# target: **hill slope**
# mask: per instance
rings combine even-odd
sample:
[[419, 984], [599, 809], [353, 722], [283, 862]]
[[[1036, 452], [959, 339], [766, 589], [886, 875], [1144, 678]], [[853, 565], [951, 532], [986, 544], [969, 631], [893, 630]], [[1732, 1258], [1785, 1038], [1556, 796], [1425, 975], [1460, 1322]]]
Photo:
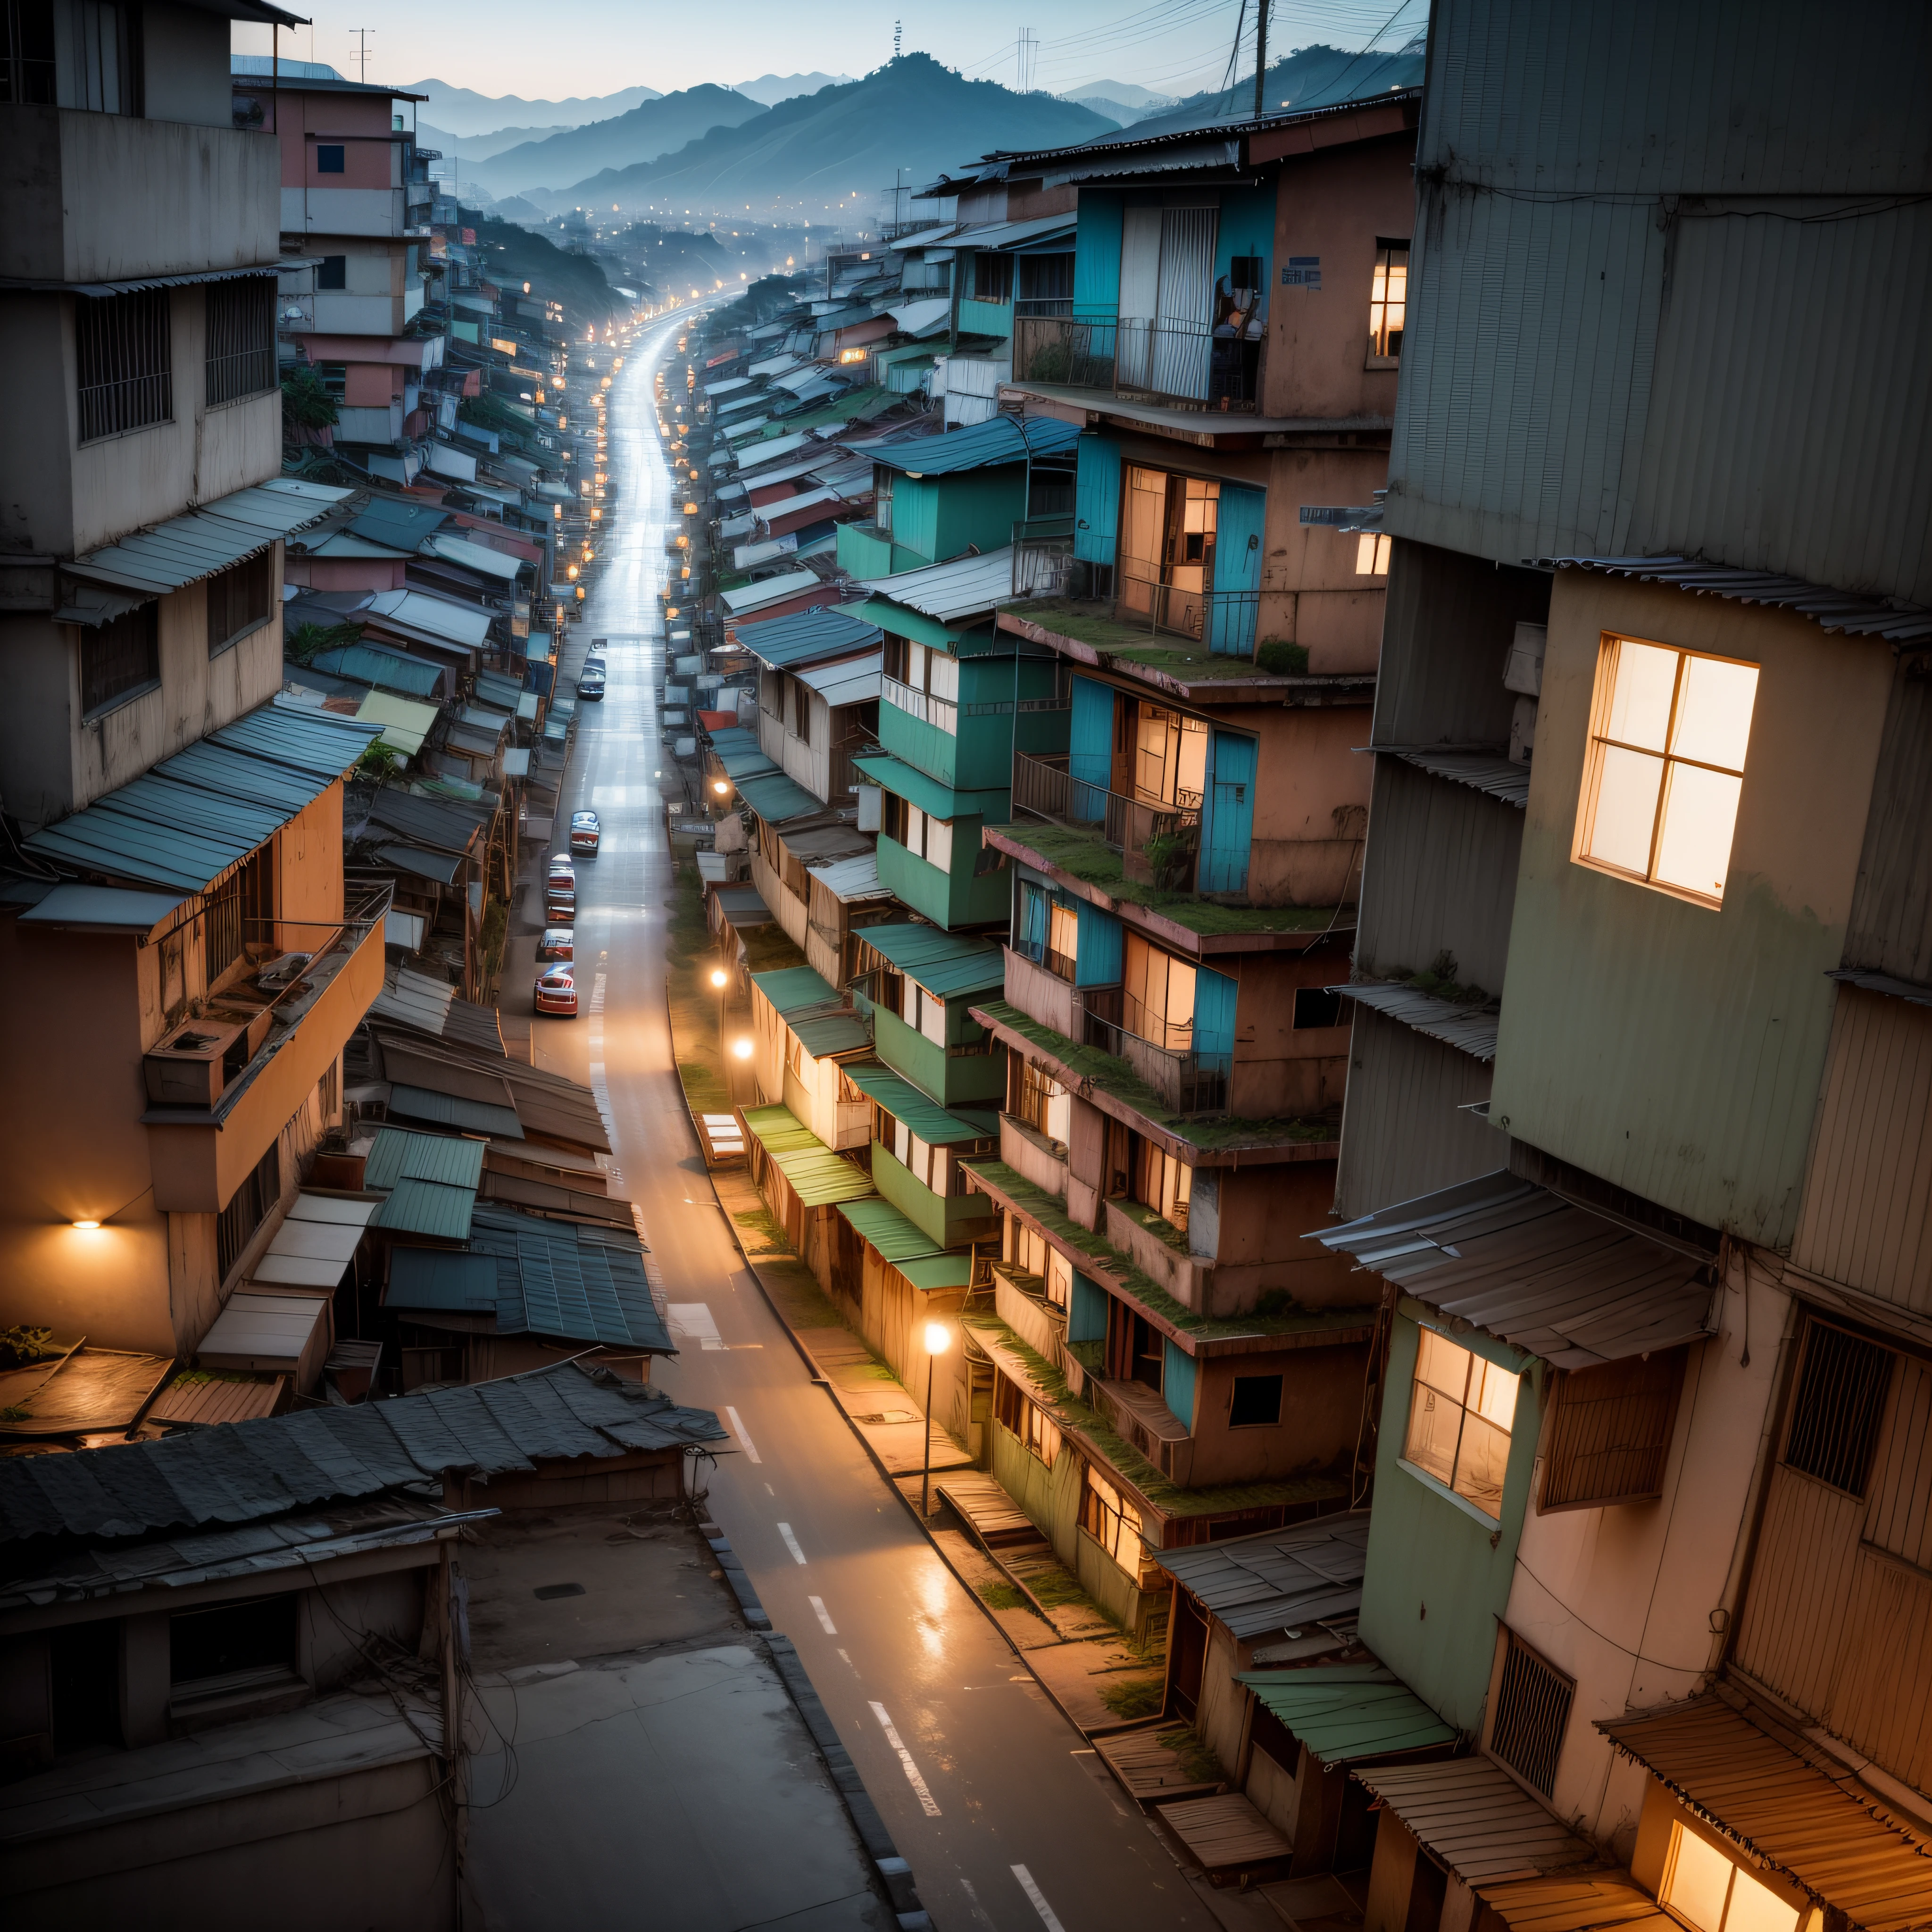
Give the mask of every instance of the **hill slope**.
[[638, 85], [605, 97], [572, 98], [563, 100], [527, 100], [518, 96], [490, 97], [432, 78], [408, 82], [404, 91], [426, 95], [422, 117], [462, 136], [481, 135], [516, 126], [536, 128], [572, 127], [618, 115], [645, 101], [662, 98], [658, 90]]
[[538, 188], [560, 189], [605, 170], [620, 170], [650, 161], [682, 147], [715, 128], [733, 128], [767, 112], [756, 102], [732, 90], [707, 84], [646, 101], [626, 112], [508, 149], [475, 165], [471, 173], [494, 194], [503, 195]]
[[595, 176], [574, 184], [571, 199], [634, 205], [674, 201], [692, 208], [801, 208], [813, 214], [840, 205], [870, 216], [898, 169], [921, 184], [946, 168], [994, 149], [1040, 147], [1080, 142], [1108, 131], [1114, 124], [1076, 104], [1038, 93], [1021, 95], [990, 81], [968, 82], [922, 52], [897, 58], [857, 82], [784, 101], [744, 128], [715, 129], [683, 148], [652, 162]]
[[[1289, 107], [1310, 109], [1423, 84], [1425, 50], [1420, 40], [1396, 50], [1358, 52], [1320, 44], [1299, 49], [1269, 66], [1263, 95], [1266, 112]], [[1150, 113], [1132, 124], [1136, 136], [1150, 136], [1218, 121], [1246, 122], [1253, 117], [1254, 76], [1251, 70], [1225, 91], [1207, 91], [1190, 97], [1174, 107]]]
[[832, 75], [818, 70], [781, 76], [770, 73], [753, 80], [734, 84], [734, 90], [769, 107], [796, 95], [815, 92], [826, 86], [849, 84], [853, 77], [844, 74]]

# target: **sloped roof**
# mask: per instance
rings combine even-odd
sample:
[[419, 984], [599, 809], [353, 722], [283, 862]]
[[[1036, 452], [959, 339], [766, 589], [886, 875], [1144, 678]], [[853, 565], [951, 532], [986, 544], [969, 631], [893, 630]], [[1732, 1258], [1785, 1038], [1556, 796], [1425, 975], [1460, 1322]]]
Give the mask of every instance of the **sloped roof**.
[[538, 1459], [609, 1458], [629, 1452], [724, 1440], [723, 1429], [710, 1411], [686, 1408], [591, 1365], [566, 1362], [519, 1376], [350, 1406], [322, 1406], [167, 1437], [62, 1455], [0, 1459], [0, 1546], [57, 1534], [112, 1539], [196, 1524], [256, 1522], [329, 1499], [366, 1496], [463, 1469], [481, 1476], [532, 1471]]
[[928, 1145], [945, 1145], [992, 1138], [986, 1128], [933, 1101], [919, 1088], [879, 1062], [846, 1065], [843, 1070], [856, 1086]]
[[1594, 1366], [1699, 1339], [1713, 1331], [1714, 1290], [1707, 1264], [1627, 1225], [1573, 1204], [1547, 1189], [1502, 1170], [1310, 1235], [1332, 1252], [1348, 1254], [1418, 1299], [1566, 1369]]
[[764, 820], [779, 825], [809, 813], [825, 809], [822, 801], [790, 777], [775, 771], [743, 778], [735, 782], [740, 796]]
[[1336, 1766], [1454, 1742], [1458, 1733], [1383, 1666], [1316, 1664], [1301, 1670], [1238, 1672], [1238, 1681], [1250, 1688], [1318, 1762]]
[[1434, 776], [1478, 790], [1520, 809], [1526, 808], [1530, 784], [1530, 768], [1489, 752], [1421, 746], [1378, 746], [1370, 748], [1378, 753], [1396, 758]]
[[943, 1252], [934, 1241], [901, 1211], [882, 1198], [875, 1198], [839, 1202], [836, 1210], [883, 1258], [898, 1266]]
[[506, 1207], [478, 1205], [472, 1217], [469, 1242], [472, 1252], [494, 1256], [499, 1264], [496, 1312], [498, 1333], [527, 1332], [654, 1353], [676, 1352], [647, 1284], [641, 1244], [634, 1231], [552, 1220]]
[[1494, 1062], [1497, 1050], [1499, 1015], [1492, 1007], [1472, 1007], [1445, 1000], [1402, 984], [1362, 982], [1338, 985], [1327, 989], [1381, 1012], [1423, 1034], [1454, 1047], [1485, 1064]]
[[742, 646], [772, 668], [794, 668], [855, 656], [880, 644], [882, 634], [876, 626], [858, 620], [848, 610], [834, 608], [799, 613], [763, 622], [742, 634]]
[[[898, 604], [945, 625], [988, 613], [1012, 598], [1012, 550], [1010, 544], [1000, 549], [879, 579], [864, 580], [862, 587], [873, 595], [859, 614], [870, 618], [880, 601]], [[889, 611], [877, 619], [886, 627], [892, 622]]]
[[745, 1110], [745, 1124], [806, 1206], [820, 1206], [865, 1197], [875, 1192], [870, 1180], [853, 1162], [832, 1151], [782, 1105]]
[[1082, 432], [1076, 425], [1054, 418], [996, 416], [982, 422], [946, 434], [893, 442], [854, 446], [877, 463], [917, 476], [937, 476], [1010, 465], [1045, 456], [1071, 453], [1076, 447]]
[[952, 934], [934, 926], [910, 924], [887, 924], [863, 928], [856, 936], [888, 960], [895, 968], [928, 992], [942, 999], [1003, 985], [1004, 969], [1001, 950], [982, 939]]
[[1358, 1767], [1354, 1774], [1448, 1870], [1470, 1885], [1588, 1864], [1598, 1856], [1592, 1846], [1570, 1831], [1486, 1756], [1476, 1755], [1443, 1760]]
[[1363, 1510], [1226, 1541], [1150, 1552], [1239, 1639], [1336, 1617], [1353, 1617], [1360, 1609], [1368, 1536], [1369, 1514]]
[[198, 581], [266, 548], [273, 542], [315, 523], [352, 494], [350, 490], [286, 478], [275, 478], [232, 494], [76, 557], [62, 567], [74, 574], [124, 590], [156, 597]]

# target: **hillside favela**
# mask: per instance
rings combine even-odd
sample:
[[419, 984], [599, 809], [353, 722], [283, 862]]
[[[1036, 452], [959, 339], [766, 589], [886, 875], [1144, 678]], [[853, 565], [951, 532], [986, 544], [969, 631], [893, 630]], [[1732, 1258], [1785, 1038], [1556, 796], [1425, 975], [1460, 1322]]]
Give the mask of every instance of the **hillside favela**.
[[396, 0], [370, 14], [248, 0], [4, 0], [0, 96], [0, 1924], [44, 1932], [1932, 1932], [1932, 8], [1904, 0], [1046, 0], [1030, 16]]

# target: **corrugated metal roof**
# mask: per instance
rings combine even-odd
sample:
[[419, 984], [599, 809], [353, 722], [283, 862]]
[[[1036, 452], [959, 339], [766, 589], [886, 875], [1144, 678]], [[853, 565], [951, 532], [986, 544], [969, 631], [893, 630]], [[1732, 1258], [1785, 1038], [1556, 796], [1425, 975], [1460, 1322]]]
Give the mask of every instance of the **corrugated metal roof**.
[[1626, 1874], [1596, 1872], [1558, 1874], [1498, 1881], [1474, 1887], [1478, 1896], [1511, 1932], [1679, 1932], [1679, 1924]]
[[373, 855], [379, 862], [399, 871], [448, 885], [454, 883], [462, 871], [464, 862], [460, 856], [398, 844], [377, 846]]
[[88, 870], [189, 892], [201, 891], [254, 850], [356, 764], [378, 728], [325, 714], [270, 705], [250, 713], [64, 819], [27, 835], [22, 842], [36, 854]]
[[970, 1286], [974, 1264], [970, 1254], [942, 1253], [893, 1264], [911, 1286], [924, 1292], [966, 1288]]
[[1492, 1063], [1496, 1055], [1499, 1014], [1495, 1008], [1464, 1006], [1400, 984], [1356, 982], [1336, 986], [1327, 989], [1372, 1008], [1429, 1036], [1455, 1047], [1484, 1064]]
[[422, 698], [436, 695], [446, 675], [443, 665], [374, 646], [359, 644], [318, 652], [313, 662], [315, 668], [332, 674]]
[[1545, 1188], [1501, 1170], [1310, 1236], [1333, 1252], [1348, 1254], [1424, 1302], [1565, 1369], [1594, 1366], [1699, 1339], [1713, 1331], [1714, 1290], [1704, 1264], [1622, 1223], [1574, 1204]]
[[147, 933], [186, 902], [185, 898], [173, 894], [66, 884], [56, 886], [20, 916], [21, 923]]
[[848, 1011], [795, 1019], [787, 1023], [806, 1053], [815, 1058], [871, 1048], [872, 1041], [870, 1030], [854, 1012]]
[[1932, 988], [1876, 972], [1854, 968], [1833, 970], [1826, 976], [1874, 992], [1924, 1006], [1932, 1006]]
[[1076, 425], [1051, 418], [998, 416], [964, 429], [902, 442], [853, 446], [876, 463], [915, 476], [936, 476], [1009, 465], [1044, 456], [1069, 454], [1077, 447], [1082, 431]]
[[1669, 586], [1698, 594], [1713, 595], [1730, 601], [1792, 610], [1812, 620], [1828, 633], [1880, 637], [1897, 645], [1932, 642], [1932, 609], [1850, 593], [1779, 573], [1702, 562], [1679, 556], [1633, 557], [1564, 556], [1535, 560], [1543, 567], [1583, 568]]
[[869, 1179], [854, 1163], [830, 1150], [782, 1105], [746, 1110], [743, 1116], [747, 1126], [806, 1206], [816, 1207], [863, 1198], [874, 1192]]
[[390, 1111], [406, 1118], [516, 1139], [524, 1138], [523, 1128], [513, 1108], [463, 1100], [404, 1083], [393, 1083], [391, 1090]]
[[863, 928], [857, 936], [923, 989], [943, 999], [1004, 985], [1004, 965], [1001, 950], [983, 940], [952, 934], [930, 926], [890, 924]]
[[[1365, 1760], [1454, 1742], [1458, 1733], [1383, 1666], [1316, 1665], [1305, 1668], [1238, 1673], [1238, 1681], [1248, 1687], [1319, 1762], [1325, 1766], [1358, 1764]], [[1262, 1628], [1270, 1630], [1282, 1626], [1272, 1623]]]
[[1004, 815], [1010, 794], [1004, 791], [964, 791], [949, 788], [890, 754], [882, 753], [851, 760], [869, 780], [918, 806], [930, 816], [951, 820], [965, 815]]
[[430, 538], [423, 547], [424, 554], [498, 581], [512, 581], [527, 566], [523, 560], [454, 535], [440, 534]]
[[319, 1329], [325, 1329], [329, 1316], [329, 1298], [320, 1294], [255, 1292], [244, 1287], [235, 1292], [197, 1346], [196, 1360], [206, 1366], [293, 1372]]
[[751, 983], [782, 1018], [809, 1009], [838, 1004], [839, 995], [815, 970], [808, 966], [779, 970], [751, 976]]
[[837, 1210], [860, 1235], [884, 1258], [897, 1267], [940, 1254], [940, 1246], [896, 1208], [881, 1198], [876, 1198], [839, 1202]]
[[440, 642], [446, 646], [474, 650], [488, 640], [491, 619], [490, 611], [416, 589], [406, 588], [374, 594], [367, 608], [370, 616], [408, 632]]
[[449, 513], [432, 505], [379, 495], [375, 496], [346, 526], [355, 534], [406, 552], [414, 553], [423, 542], [450, 522]]
[[724, 1441], [726, 1434], [711, 1412], [677, 1407], [668, 1399], [587, 1364], [567, 1363], [484, 1383], [343, 1407], [326, 1406], [171, 1437], [57, 1456], [0, 1459], [0, 1544], [64, 1534], [88, 1538], [123, 1538], [185, 1525], [259, 1522], [331, 1498], [366, 1496], [459, 1469], [483, 1475], [533, 1470], [538, 1459], [608, 1458], [631, 1451]]
[[847, 1064], [843, 1070], [855, 1084], [928, 1145], [947, 1145], [990, 1138], [982, 1128], [940, 1106], [911, 1083], [880, 1064], [875, 1062], [858, 1065]]
[[1880, 1801], [1835, 1760], [1799, 1754], [1750, 1720], [1728, 1685], [1649, 1715], [1598, 1721], [1597, 1728], [1720, 1832], [1742, 1842], [1822, 1905], [1869, 1932], [1916, 1932], [1932, 1924], [1932, 1845], [1915, 1840], [1874, 1810]]
[[392, 1232], [415, 1234], [453, 1240], [465, 1240], [469, 1236], [476, 1195], [474, 1186], [450, 1185], [432, 1180], [404, 1177], [394, 1181], [389, 1196], [376, 1215], [374, 1224]]
[[376, 1201], [319, 1195], [298, 1192], [266, 1251], [249, 1270], [250, 1281], [272, 1286], [330, 1289], [338, 1286], [353, 1258], [365, 1228], [379, 1205]]
[[[989, 612], [1012, 598], [1012, 550], [1010, 545], [984, 554], [964, 557], [862, 584], [873, 598], [861, 610], [869, 615], [874, 602], [881, 599], [900, 604], [946, 625]], [[890, 628], [890, 616], [880, 620]]]
[[237, 492], [75, 558], [62, 567], [76, 574], [128, 590], [159, 596], [201, 580], [266, 548], [272, 542], [314, 523], [352, 494], [351, 490], [278, 477]]
[[1369, 1530], [1369, 1513], [1364, 1510], [1223, 1542], [1152, 1552], [1156, 1560], [1239, 1639], [1336, 1617], [1353, 1616], [1359, 1610]]
[[407, 1178], [475, 1190], [480, 1184], [484, 1148], [481, 1141], [388, 1126], [379, 1130], [366, 1160], [364, 1185], [372, 1190], [389, 1190]]
[[[822, 580], [812, 571], [800, 571], [761, 580], [737, 589], [719, 592], [719, 600], [728, 614], [735, 617], [820, 586]], [[836, 594], [829, 590], [828, 596]]]
[[140, 1352], [80, 1346], [54, 1360], [44, 1360], [0, 1373], [0, 1436], [29, 1438], [127, 1429], [136, 1422], [148, 1398], [173, 1370], [172, 1358]]
[[825, 810], [824, 803], [791, 778], [774, 771], [736, 780], [738, 794], [760, 818], [770, 824], [781, 824], [808, 813]]
[[633, 1231], [555, 1220], [506, 1208], [478, 1205], [473, 1214], [470, 1237], [472, 1250], [514, 1264], [514, 1281], [500, 1267], [496, 1322], [499, 1333], [528, 1332], [652, 1353], [676, 1352], [649, 1288], [640, 1241]]
[[1377, 746], [1369, 748], [1378, 753], [1396, 757], [1431, 774], [1481, 790], [1519, 808], [1526, 808], [1530, 785], [1530, 768], [1484, 752], [1448, 750], [1425, 746]]
[[875, 849], [809, 869], [808, 877], [812, 884], [821, 885], [836, 899], [844, 904], [890, 898], [892, 892], [879, 881]]
[[398, 1245], [390, 1250], [388, 1280], [383, 1298], [385, 1306], [494, 1315], [497, 1304], [500, 1264], [496, 1254], [451, 1249], [421, 1249]]
[[1468, 1883], [1530, 1875], [1592, 1863], [1598, 1856], [1591, 1845], [1571, 1832], [1489, 1758], [1477, 1755], [1436, 1762], [1357, 1768], [1353, 1774], [1386, 1805], [1440, 1862]]

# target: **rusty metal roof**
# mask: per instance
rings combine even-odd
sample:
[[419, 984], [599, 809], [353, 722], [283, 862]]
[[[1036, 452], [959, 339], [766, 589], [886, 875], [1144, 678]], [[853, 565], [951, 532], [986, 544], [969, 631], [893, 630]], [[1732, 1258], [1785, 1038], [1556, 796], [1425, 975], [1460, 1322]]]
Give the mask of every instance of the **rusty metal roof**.
[[1326, 989], [1370, 1007], [1430, 1037], [1450, 1045], [1486, 1064], [1494, 1062], [1497, 1050], [1499, 1012], [1490, 1006], [1473, 1007], [1441, 998], [1402, 984], [1366, 982], [1340, 984]]
[[1346, 1253], [1431, 1306], [1565, 1368], [1589, 1366], [1696, 1340], [1712, 1332], [1714, 1294], [1706, 1264], [1623, 1222], [1578, 1206], [1551, 1190], [1503, 1169], [1310, 1235], [1332, 1252]]
[[1369, 1525], [1369, 1512], [1362, 1510], [1221, 1542], [1148, 1552], [1238, 1638], [1314, 1623], [1324, 1618], [1352, 1617], [1360, 1610]]
[[1478, 1894], [1512, 1932], [1682, 1932], [1679, 1924], [1624, 1872], [1565, 1873], [1496, 1881], [1474, 1887]]
[[1366, 748], [1380, 754], [1395, 757], [1434, 776], [1477, 789], [1520, 809], [1527, 808], [1531, 773], [1528, 764], [1517, 764], [1491, 752], [1427, 746], [1375, 745]]
[[1571, 1832], [1490, 1758], [1474, 1756], [1429, 1762], [1393, 1765], [1358, 1769], [1354, 1774], [1393, 1812], [1436, 1858], [1470, 1885], [1588, 1864], [1598, 1856], [1589, 1844]]
[[1713, 594], [1731, 601], [1790, 609], [1810, 618], [1827, 632], [1880, 637], [1897, 645], [1932, 644], [1932, 609], [1842, 591], [1783, 574], [1701, 562], [1680, 556], [1626, 557], [1576, 556], [1538, 559], [1536, 562], [1545, 568], [1580, 568], [1645, 581], [1658, 582], [1696, 594]]
[[1744, 1700], [1726, 1684], [1704, 1696], [1646, 1715], [1598, 1722], [1598, 1729], [1703, 1818], [1864, 1932], [1919, 1932], [1932, 1925], [1932, 1846], [1880, 1814], [1880, 1799], [1834, 1761], [1802, 1754], [1772, 1736], [1740, 1708]]

